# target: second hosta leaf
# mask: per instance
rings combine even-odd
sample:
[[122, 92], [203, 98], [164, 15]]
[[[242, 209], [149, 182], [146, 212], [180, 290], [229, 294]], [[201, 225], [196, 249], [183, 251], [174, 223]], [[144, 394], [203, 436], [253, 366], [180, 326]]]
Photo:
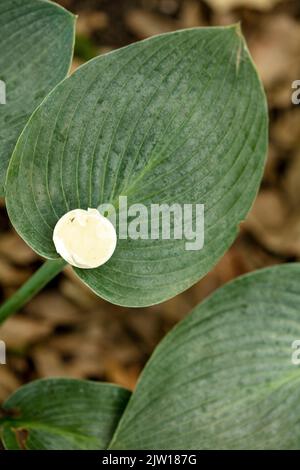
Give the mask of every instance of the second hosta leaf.
[[0, 79], [6, 86], [6, 99], [2, 96], [0, 107], [0, 196], [4, 196], [4, 186], [7, 166], [17, 140], [23, 128], [31, 114], [53, 87], [66, 76], [69, 69], [73, 52], [75, 16], [54, 3], [43, 0], [0, 0]]
[[299, 310], [300, 302], [299, 285], [300, 263], [268, 268], [237, 279], [217, 291], [199, 306], [172, 330], [156, 349], [144, 371], [120, 421], [110, 448], [115, 449], [202, 449], [300, 449], [300, 436], [299, 422], [300, 412], [299, 368], [292, 359], [299, 359], [299, 349], [295, 351], [294, 341], [300, 338]]
[[58, 219], [69, 210], [77, 208], [95, 208], [104, 203], [112, 203], [117, 206], [119, 195], [128, 196], [128, 204], [141, 203], [149, 207], [151, 203], [205, 204], [205, 245], [201, 251], [185, 251], [185, 240], [118, 240], [117, 250], [107, 264], [92, 270], [76, 270], [81, 279], [101, 296], [116, 304], [132, 306], [142, 306], [160, 302], [186, 289], [207, 273], [228, 248], [236, 236], [239, 224], [245, 217], [257, 192], [262, 175], [267, 143], [267, 113], [264, 93], [238, 26], [222, 28], [196, 28], [154, 37], [90, 61], [57, 87], [35, 113], [26, 127], [15, 150], [9, 170], [7, 184], [7, 206], [12, 223], [23, 238], [38, 253], [48, 258], [57, 258], [52, 239], [53, 229]]

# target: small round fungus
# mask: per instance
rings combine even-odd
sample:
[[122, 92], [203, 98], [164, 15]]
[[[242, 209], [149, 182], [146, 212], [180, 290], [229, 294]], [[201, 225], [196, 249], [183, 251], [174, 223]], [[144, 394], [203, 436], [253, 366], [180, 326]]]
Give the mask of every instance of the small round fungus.
[[54, 229], [53, 238], [56, 250], [61, 257], [73, 266], [85, 269], [96, 268], [107, 262], [111, 257], [116, 247], [117, 239], [116, 232], [114, 226], [107, 218], [101, 215], [97, 209], [90, 209], [86, 210], [76, 209], [70, 211], [60, 218]]

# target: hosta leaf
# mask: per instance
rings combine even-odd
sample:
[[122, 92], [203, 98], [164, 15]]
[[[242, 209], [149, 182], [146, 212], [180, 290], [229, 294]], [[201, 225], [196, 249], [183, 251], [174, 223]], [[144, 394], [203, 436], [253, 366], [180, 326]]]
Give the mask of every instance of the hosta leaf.
[[0, 104], [0, 196], [4, 194], [4, 185], [7, 166], [17, 140], [30, 115], [54, 86], [66, 76], [70, 65], [73, 51], [74, 23], [75, 18], [72, 14], [55, 4], [44, 0], [0, 0], [0, 79], [6, 84], [6, 104]]
[[2, 439], [7, 449], [52, 450], [101, 449], [106, 449], [108, 444], [130, 396], [130, 392], [114, 385], [72, 379], [58, 378], [38, 380], [20, 388], [4, 403], [3, 408], [11, 417], [6, 421], [2, 428]]
[[300, 263], [267, 269], [238, 279], [217, 291], [213, 296], [199, 306], [166, 337], [155, 352], [145, 370], [120, 422], [111, 445], [114, 449], [300, 449], [300, 379], [299, 366], [292, 364], [292, 343], [300, 338], [300, 294], [299, 287]]
[[141, 240], [119, 239], [116, 251], [107, 264], [92, 270], [75, 270], [81, 279], [101, 296], [117, 304], [133, 306], [148, 305], [162, 301], [189, 287], [208, 271], [234, 240], [240, 223], [245, 217], [256, 194], [262, 174], [267, 142], [267, 114], [264, 94], [238, 26], [222, 28], [196, 28], [154, 37], [90, 61], [57, 87], [31, 118], [16, 147], [9, 170], [7, 185], [7, 206], [13, 225], [29, 245], [40, 254], [49, 258], [57, 257], [52, 240], [53, 229], [58, 219], [70, 209], [96, 207], [101, 203], [112, 203], [117, 207], [120, 194], [128, 197], [128, 204], [143, 203], [149, 208], [151, 203], [205, 204], [205, 247], [198, 251], [185, 251], [185, 240]]

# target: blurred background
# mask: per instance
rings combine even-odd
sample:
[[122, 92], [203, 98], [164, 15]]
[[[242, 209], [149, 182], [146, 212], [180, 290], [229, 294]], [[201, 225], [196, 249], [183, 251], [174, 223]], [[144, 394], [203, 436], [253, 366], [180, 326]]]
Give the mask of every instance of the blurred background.
[[[96, 297], [67, 269], [19, 313], [11, 318], [0, 329], [0, 337], [7, 345], [7, 366], [0, 366], [0, 402], [22, 384], [37, 378], [51, 376], [67, 376], [115, 382], [132, 389], [145, 363], [161, 338], [199, 302], [221, 285], [242, 274], [262, 267], [300, 259], [300, 106], [291, 104], [292, 82], [300, 78], [300, 0], [293, 0], [59, 0], [60, 4], [79, 15], [73, 69], [94, 56], [156, 34], [187, 27], [230, 24], [240, 20], [251, 52], [267, 91], [270, 113], [270, 144], [268, 160], [260, 192], [251, 212], [241, 227], [240, 235], [232, 247], [211, 273], [189, 290], [173, 299], [157, 306], [141, 309], [132, 309], [116, 307]], [[0, 199], [0, 295], [2, 300], [11, 295], [40, 265], [41, 261], [10, 228], [4, 204]]]

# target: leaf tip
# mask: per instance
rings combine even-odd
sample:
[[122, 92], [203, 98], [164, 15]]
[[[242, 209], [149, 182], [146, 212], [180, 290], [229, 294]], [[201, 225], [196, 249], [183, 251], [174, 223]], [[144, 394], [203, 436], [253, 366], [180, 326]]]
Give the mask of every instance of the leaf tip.
[[233, 24], [233, 28], [235, 32], [239, 38], [243, 39], [243, 35], [242, 30], [241, 23], [239, 20], [237, 23]]

